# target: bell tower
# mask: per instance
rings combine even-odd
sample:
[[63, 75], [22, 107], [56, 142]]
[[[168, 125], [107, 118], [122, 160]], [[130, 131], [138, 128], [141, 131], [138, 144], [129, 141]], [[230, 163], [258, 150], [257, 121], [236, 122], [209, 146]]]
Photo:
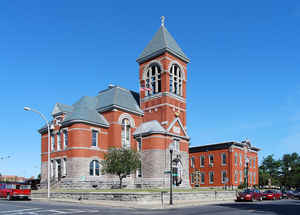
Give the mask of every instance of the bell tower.
[[150, 179], [161, 180], [163, 184], [170, 183], [164, 172], [170, 169], [169, 150], [170, 146], [174, 146], [176, 150], [173, 165], [178, 177], [174, 179], [178, 182], [183, 180], [183, 183], [178, 183], [178, 186], [189, 186], [188, 179], [188, 148], [189, 137], [186, 131], [186, 92], [187, 70], [187, 64], [189, 60], [165, 26], [165, 18], [161, 16], [161, 26], [149, 43], [138, 58], [139, 68], [140, 94], [141, 108], [144, 112], [143, 122], [136, 130], [134, 134], [136, 138], [140, 138], [142, 142], [143, 155], [142, 162], [142, 168], [144, 180]]
[[137, 60], [139, 64], [140, 89], [141, 101], [141, 107], [144, 112], [144, 121], [157, 120], [166, 130], [175, 117], [179, 118], [181, 123], [184, 128], [186, 127], [186, 91], [187, 69], [187, 64], [189, 60], [164, 25], [165, 18], [163, 16], [162, 19], [161, 26]]

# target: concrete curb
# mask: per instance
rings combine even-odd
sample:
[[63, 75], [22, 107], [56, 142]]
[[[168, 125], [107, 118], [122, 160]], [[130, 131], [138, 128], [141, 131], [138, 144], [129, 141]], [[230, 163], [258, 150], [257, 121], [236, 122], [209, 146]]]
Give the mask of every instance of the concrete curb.
[[233, 200], [226, 200], [208, 201], [186, 200], [181, 200], [175, 201], [174, 200], [173, 205], [169, 205], [169, 202], [165, 202], [163, 206], [162, 206], [161, 202], [154, 201], [148, 202], [140, 202], [126, 201], [122, 201], [94, 200], [85, 200], [63, 199], [57, 199], [53, 198], [49, 200], [46, 198], [33, 198], [33, 200], [42, 201], [64, 202], [67, 203], [77, 203], [81, 204], [94, 205], [108, 207], [126, 208], [137, 209], [161, 209], [180, 208], [197, 206], [206, 205], [221, 204], [232, 203], [235, 201]]

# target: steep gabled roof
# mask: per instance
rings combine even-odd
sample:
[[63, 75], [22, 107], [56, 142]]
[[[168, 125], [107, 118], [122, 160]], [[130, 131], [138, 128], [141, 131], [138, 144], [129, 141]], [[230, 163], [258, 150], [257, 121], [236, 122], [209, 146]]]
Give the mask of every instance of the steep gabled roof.
[[62, 123], [62, 125], [66, 125], [70, 123], [81, 122], [89, 123], [104, 126], [108, 128], [109, 124], [103, 115], [102, 115], [96, 111], [96, 107], [97, 99], [96, 97], [92, 97], [84, 96], [77, 102], [73, 105], [73, 112], [69, 113], [67, 113]]
[[182, 60], [186, 62], [189, 62], [189, 60], [170, 33], [167, 30], [164, 25], [161, 25], [161, 26], [152, 39], [143, 51], [141, 55], [138, 57], [137, 61], [138, 63], [142, 63], [146, 61], [167, 51], [174, 55], [178, 57]]
[[96, 108], [99, 112], [103, 112], [114, 108], [118, 108], [127, 111], [142, 115], [143, 113], [139, 106], [139, 95], [135, 92], [116, 86], [110, 86], [108, 89], [101, 91], [97, 97], [97, 101]]
[[63, 113], [71, 112], [73, 111], [73, 107], [71, 106], [60, 103], [56, 103], [51, 114], [53, 115], [51, 116], [53, 116]]

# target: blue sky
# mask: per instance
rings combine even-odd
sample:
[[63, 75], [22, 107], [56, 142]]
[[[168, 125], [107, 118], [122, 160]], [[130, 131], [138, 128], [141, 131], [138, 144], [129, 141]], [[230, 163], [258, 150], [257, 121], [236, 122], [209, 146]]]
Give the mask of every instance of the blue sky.
[[11, 156], [11, 158], [0, 161], [0, 173], [24, 176], [37, 176], [40, 170], [40, 136], [37, 131], [44, 123], [37, 114], [23, 111], [23, 106], [30, 106], [42, 112], [50, 119], [50, 113], [55, 103], [59, 102], [71, 105], [84, 95], [94, 96], [111, 83], [133, 90], [138, 90], [138, 65], [135, 61], [160, 26], [160, 16], [166, 16], [166, 27], [191, 61], [188, 67], [187, 98], [187, 124], [192, 146], [229, 141], [241, 141], [247, 138], [256, 146], [262, 149], [260, 158], [273, 153], [277, 159], [285, 153], [300, 152], [300, 36], [300, 1], [291, 1], [256, 0], [250, 1], [154, 1], [148, 2], [140, 1], [26, 1], [2, 0], [0, 4], [0, 107], [2, 123], [0, 123], [0, 156]]

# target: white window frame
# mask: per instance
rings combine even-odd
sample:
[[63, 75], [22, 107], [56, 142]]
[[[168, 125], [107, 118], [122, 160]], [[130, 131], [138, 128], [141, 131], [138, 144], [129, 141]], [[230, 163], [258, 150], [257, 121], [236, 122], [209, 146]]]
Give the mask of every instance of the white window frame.
[[181, 70], [180, 66], [178, 64], [174, 63], [171, 67], [170, 69], [169, 86], [170, 92], [180, 96], [184, 95], [183, 94], [183, 89], [182, 91], [183, 86], [183, 82], [184, 76], [183, 78], [184, 73]]
[[[209, 165], [212, 166], [214, 165], [214, 156], [215, 155], [212, 154], [208, 155], [209, 161]], [[212, 162], [211, 160], [212, 157]]]
[[[225, 181], [227, 177], [227, 172], [223, 170], [222, 172], [221, 170], [221, 183], [223, 184], [227, 183]], [[225, 178], [224, 176], [225, 173]]]
[[[99, 143], [98, 144], [99, 138], [99, 131], [95, 129], [92, 129], [92, 141], [91, 146], [94, 147], [98, 147]], [[94, 134], [96, 134], [95, 138], [94, 135]], [[95, 146], [94, 143], [94, 139], [95, 141]]]
[[[200, 184], [205, 184], [205, 172], [200, 172]], [[203, 182], [202, 180], [203, 178]]]
[[[99, 161], [97, 160], [92, 160], [89, 165], [89, 174], [90, 176], [94, 176], [97, 177], [101, 175], [101, 166]], [[97, 162], [99, 166], [99, 175], [96, 174], [96, 166]], [[93, 169], [93, 171], [92, 175], [90, 171], [91, 167], [91, 163], [93, 163], [93, 167], [92, 165]]]
[[173, 139], [173, 146], [175, 151], [179, 152], [180, 150], [180, 143], [179, 139]]
[[234, 181], [237, 185], [238, 181], [238, 171], [236, 169], [235, 171], [234, 175], [235, 173], [234, 177]]
[[209, 184], [214, 184], [214, 173], [215, 172], [211, 171], [209, 173]]
[[68, 147], [69, 143], [69, 136], [68, 131], [69, 130], [65, 129], [63, 131], [63, 139], [64, 149], [66, 149]]
[[239, 155], [240, 163], [239, 161], [240, 165], [241, 167], [243, 162], [242, 158], [243, 158], [242, 153], [241, 152]]
[[141, 152], [142, 150], [142, 137], [136, 139], [137, 143], [137, 152]]
[[[161, 92], [161, 68], [159, 64], [157, 63], [151, 63], [148, 67], [144, 77], [145, 77], [145, 87], [148, 88], [153, 89], [151, 90], [146, 90], [145, 93], [146, 96], [155, 94]], [[154, 72], [152, 71], [154, 68]]]
[[[227, 162], [227, 157], [226, 153], [222, 153], [221, 156], [221, 164], [222, 166], [226, 166]], [[225, 155], [225, 160], [224, 158]]]
[[240, 170], [240, 184], [244, 183], [243, 182], [243, 178], [244, 180], [243, 176], [243, 172], [244, 171]]
[[64, 176], [64, 178], [67, 174], [67, 158], [63, 158], [62, 161], [62, 168], [63, 166], [62, 171], [62, 176]]
[[253, 185], [257, 184], [256, 183], [256, 172], [254, 172], [253, 175]]
[[191, 160], [191, 168], [195, 168], [195, 159], [192, 155]]
[[55, 151], [55, 139], [54, 134], [51, 134], [51, 139], [50, 137], [51, 145], [51, 152]]
[[[130, 148], [131, 146], [131, 126], [130, 119], [128, 118], [123, 118], [121, 124], [121, 143], [123, 148]], [[128, 126], [128, 131], [127, 129]], [[127, 139], [128, 137], [128, 141]]]
[[[200, 167], [204, 167], [205, 165], [205, 157], [206, 156], [202, 155], [200, 157]], [[202, 160], [203, 158], [203, 162], [202, 164]]]
[[234, 157], [235, 161], [234, 159], [235, 165], [236, 167], [238, 164], [238, 154], [239, 153], [235, 152], [235, 159]]
[[61, 134], [59, 131], [56, 136], [57, 136], [57, 151], [60, 151], [61, 149]]

